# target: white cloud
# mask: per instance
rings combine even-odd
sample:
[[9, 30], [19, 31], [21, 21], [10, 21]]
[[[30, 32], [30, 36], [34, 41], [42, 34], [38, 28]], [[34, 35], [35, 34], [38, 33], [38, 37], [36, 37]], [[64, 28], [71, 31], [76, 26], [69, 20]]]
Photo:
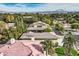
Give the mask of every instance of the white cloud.
[[26, 11], [28, 9], [23, 6], [25, 5], [19, 5], [17, 4], [16, 6], [12, 6], [12, 8], [10, 5], [10, 7], [3, 4], [0, 4], [0, 11], [5, 11], [9, 12], [10, 11], [15, 12], [19, 12]]
[[33, 7], [35, 8], [26, 6], [23, 4], [15, 4], [17, 5], [10, 7], [12, 6], [3, 5], [5, 4], [0, 4], [0, 11], [5, 11], [10, 12], [8, 11], [16, 12], [20, 12], [24, 11], [28, 12], [39, 11], [50, 11], [59, 9], [70, 10], [79, 10], [79, 6], [78, 8], [79, 4], [56, 4], [58, 3], [54, 4], [48, 3], [50, 4], [41, 5], [43, 6]]

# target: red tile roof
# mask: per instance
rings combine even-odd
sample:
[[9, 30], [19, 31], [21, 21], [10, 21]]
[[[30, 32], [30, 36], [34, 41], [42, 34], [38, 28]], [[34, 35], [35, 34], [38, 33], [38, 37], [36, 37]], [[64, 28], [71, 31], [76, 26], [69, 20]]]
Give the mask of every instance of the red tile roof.
[[4, 46], [4, 44], [0, 44], [0, 48]]
[[7, 46], [7, 44], [1, 48], [0, 47], [0, 52], [1, 52], [6, 56], [27, 56], [31, 55], [32, 51], [31, 50], [28, 46], [26, 46], [21, 42], [17, 41], [13, 44], [8, 44]]
[[32, 56], [44, 56], [42, 48], [42, 45], [39, 43], [42, 41], [35, 40], [37, 41], [25, 40], [20, 40], [26, 45], [27, 45], [31, 48], [32, 52]]

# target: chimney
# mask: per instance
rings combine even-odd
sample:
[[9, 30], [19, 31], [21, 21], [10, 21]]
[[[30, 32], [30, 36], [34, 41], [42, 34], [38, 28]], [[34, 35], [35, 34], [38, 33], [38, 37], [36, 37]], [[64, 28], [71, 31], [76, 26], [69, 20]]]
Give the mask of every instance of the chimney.
[[14, 44], [15, 43], [15, 39], [13, 38], [10, 39], [10, 44]]
[[31, 40], [34, 41], [35, 41], [35, 37], [31, 37]]
[[1, 52], [0, 51], [0, 56], [3, 56], [5, 54]]

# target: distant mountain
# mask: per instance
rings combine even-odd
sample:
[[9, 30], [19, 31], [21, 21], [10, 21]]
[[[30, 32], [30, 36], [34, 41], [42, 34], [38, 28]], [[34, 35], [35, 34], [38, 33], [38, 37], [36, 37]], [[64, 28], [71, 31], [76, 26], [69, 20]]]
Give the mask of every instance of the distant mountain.
[[5, 11], [0, 11], [0, 13], [5, 13]]
[[62, 9], [57, 9], [59, 10], [51, 11], [43, 11], [31, 12], [18, 12], [20, 11], [16, 12], [3, 11], [0, 10], [0, 13], [12, 13], [10, 14], [18, 13], [16, 14], [21, 13], [21, 14], [28, 13], [37, 13], [44, 14], [48, 14], [59, 13], [57, 14], [66, 13], [79, 13], [79, 11], [66, 11]]
[[68, 11], [64, 11], [63, 9], [59, 9], [54, 11], [50, 11], [38, 12], [39, 13], [43, 13], [47, 14], [58, 13], [68, 13]]

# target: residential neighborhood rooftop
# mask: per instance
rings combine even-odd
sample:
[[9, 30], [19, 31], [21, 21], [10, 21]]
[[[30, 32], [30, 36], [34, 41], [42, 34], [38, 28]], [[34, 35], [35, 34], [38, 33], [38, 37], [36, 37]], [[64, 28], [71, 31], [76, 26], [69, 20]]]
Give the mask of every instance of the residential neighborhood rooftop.
[[34, 22], [32, 25], [31, 23], [27, 29], [28, 30], [43, 30], [48, 27], [48, 24], [44, 23], [45, 22], [37, 21], [39, 22]]
[[7, 44], [0, 48], [0, 52], [3, 53], [4, 56], [28, 56], [32, 53], [31, 49], [27, 46], [26, 46], [21, 42], [17, 41], [13, 44]]
[[34, 38], [39, 39], [56, 39], [58, 37], [55, 35], [51, 32], [52, 33], [46, 32], [38, 33], [30, 32], [26, 32], [28, 33], [23, 33], [21, 37], [19, 38], [22, 39], [26, 39], [34, 37]]
[[[17, 41], [13, 44], [3, 44], [5, 45], [0, 44], [1, 48], [0, 46], [0, 56], [2, 52], [3, 56], [29, 56], [32, 55], [30, 56], [34, 55], [38, 55], [36, 56], [41, 55], [43, 55], [41, 46], [38, 44], [40, 43], [36, 44], [34, 43], [36, 42], [33, 42], [25, 40], [15, 40]], [[40, 50], [40, 51], [39, 52], [39, 50]]]

